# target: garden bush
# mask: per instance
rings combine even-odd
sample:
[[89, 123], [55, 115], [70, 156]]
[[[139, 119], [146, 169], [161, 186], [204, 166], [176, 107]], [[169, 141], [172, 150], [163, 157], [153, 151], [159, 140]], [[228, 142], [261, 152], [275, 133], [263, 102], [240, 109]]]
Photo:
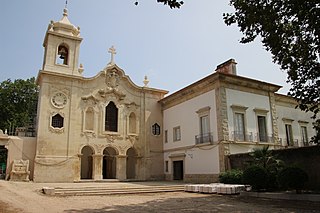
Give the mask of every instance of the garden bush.
[[308, 176], [306, 172], [300, 168], [295, 166], [288, 166], [281, 170], [278, 175], [278, 181], [280, 185], [283, 189], [295, 189], [297, 193], [300, 193], [304, 186], [304, 185], [308, 180]]
[[231, 184], [241, 184], [242, 182], [242, 178], [243, 172], [244, 171], [235, 169], [233, 170], [232, 170], [220, 173], [219, 177], [219, 181], [220, 183]]
[[251, 185], [254, 190], [258, 190], [259, 191], [263, 189], [266, 189], [268, 180], [267, 170], [262, 167], [257, 165], [253, 165], [251, 166], [250, 166], [243, 171], [243, 177], [242, 179], [244, 184], [248, 184]]

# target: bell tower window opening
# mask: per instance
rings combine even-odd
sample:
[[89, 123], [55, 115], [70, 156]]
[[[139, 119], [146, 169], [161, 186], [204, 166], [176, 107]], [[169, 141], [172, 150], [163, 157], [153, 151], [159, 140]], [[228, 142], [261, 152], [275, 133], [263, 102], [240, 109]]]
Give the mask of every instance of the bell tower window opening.
[[58, 46], [58, 50], [56, 60], [56, 64], [68, 65], [68, 58], [69, 52], [68, 47], [64, 44], [62, 44]]
[[105, 121], [105, 131], [109, 131], [116, 132], [118, 131], [118, 109], [114, 103], [112, 102], [111, 102], [106, 106]]
[[51, 126], [55, 128], [62, 128], [64, 125], [64, 118], [59, 114], [57, 114], [53, 116], [51, 122]]

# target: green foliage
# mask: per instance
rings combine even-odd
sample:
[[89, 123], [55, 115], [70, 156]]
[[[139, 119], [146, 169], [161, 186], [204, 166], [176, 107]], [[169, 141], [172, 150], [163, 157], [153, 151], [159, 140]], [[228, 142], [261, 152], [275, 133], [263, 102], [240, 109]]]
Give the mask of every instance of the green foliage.
[[35, 78], [31, 78], [26, 80], [18, 79], [13, 82], [9, 79], [4, 81], [0, 83], [0, 129], [4, 130], [6, 129], [10, 130], [11, 129], [14, 131], [13, 127], [25, 127], [28, 123], [33, 122], [33, 120], [36, 116], [37, 110], [38, 92], [38, 88], [35, 82]]
[[265, 146], [262, 148], [258, 148], [254, 149], [252, 153], [250, 153], [250, 155], [253, 159], [251, 165], [256, 165], [265, 169], [267, 176], [266, 175], [267, 183], [266, 188], [270, 190], [273, 190], [278, 188], [277, 177], [279, 170], [281, 170], [284, 165], [283, 161], [279, 160], [273, 153], [269, 148], [269, 146]]
[[298, 107], [304, 111], [310, 111], [314, 113], [313, 119], [317, 119], [314, 126], [317, 132], [313, 138], [313, 142], [320, 143], [320, 121], [317, 115], [320, 111], [320, 21], [320, 7], [319, 0], [300, 1], [294, 0], [272, 0], [268, 1], [262, 0], [230, 0], [230, 5], [235, 8], [235, 12], [224, 14], [224, 20], [227, 25], [237, 24], [243, 34], [240, 42], [245, 43], [252, 42], [258, 36], [266, 49], [271, 52], [274, 62], [279, 64], [283, 70], [287, 72], [288, 76], [287, 81], [292, 85], [289, 94], [298, 101]]
[[306, 172], [300, 168], [298, 167], [292, 166], [288, 166], [290, 167], [286, 167], [279, 172], [278, 179], [280, 186], [285, 189], [295, 189], [297, 192], [298, 193], [303, 189], [304, 185], [308, 180], [308, 176]]
[[243, 171], [243, 177], [242, 179], [244, 184], [248, 184], [251, 185], [254, 190], [258, 190], [266, 189], [267, 185], [268, 178], [267, 177], [267, 172], [263, 167], [255, 165], [251, 165], [253, 166], [250, 166]]
[[277, 172], [283, 165], [283, 161], [277, 158], [269, 148], [269, 146], [265, 146], [262, 148], [256, 148], [252, 150], [254, 151], [250, 153], [250, 155], [253, 159], [253, 164], [255, 164], [264, 168], [268, 171], [273, 172]]
[[[184, 3], [183, 1], [171, 0], [157, 0], [158, 3], [164, 3], [162, 4], [167, 5], [172, 9], [177, 8], [179, 9]], [[133, 4], [138, 5], [139, 3], [139, 1], [135, 1], [135, 3]]]
[[243, 172], [244, 171], [240, 170], [235, 169], [237, 170], [232, 170], [220, 173], [219, 177], [219, 181], [220, 183], [231, 184], [241, 184], [242, 182], [242, 178]]

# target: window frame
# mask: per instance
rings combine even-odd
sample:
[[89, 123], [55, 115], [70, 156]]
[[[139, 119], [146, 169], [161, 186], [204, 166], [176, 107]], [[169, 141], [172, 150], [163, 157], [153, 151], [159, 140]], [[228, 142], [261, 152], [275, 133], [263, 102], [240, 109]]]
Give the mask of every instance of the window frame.
[[[246, 110], [249, 108], [241, 105], [233, 105], [235, 104], [231, 105], [232, 110], [233, 114], [233, 136], [235, 141], [247, 141], [247, 127], [246, 114]], [[237, 132], [239, 131], [236, 128], [238, 122], [237, 121], [237, 114], [241, 114], [243, 119], [242, 123], [243, 125], [243, 129], [242, 134], [240, 139]]]
[[181, 127], [179, 126], [177, 126], [173, 128], [173, 142], [181, 141], [181, 136], [182, 138], [181, 133]]
[[168, 143], [168, 130], [165, 130], [164, 133], [164, 142], [167, 143]]
[[[112, 132], [117, 133], [119, 130], [119, 109], [116, 104], [112, 101], [110, 101], [105, 107], [104, 125], [104, 131], [107, 132]], [[114, 106], [115, 112], [111, 112], [111, 113], [115, 113], [117, 115], [112, 114], [111, 118], [109, 117], [108, 116], [108, 110], [112, 110], [112, 108], [109, 108], [109, 105], [112, 103]], [[108, 118], [111, 119], [116, 119], [114, 120], [108, 120]], [[108, 123], [109, 121], [110, 123], [110, 124]], [[110, 107], [112, 107], [111, 105]]]

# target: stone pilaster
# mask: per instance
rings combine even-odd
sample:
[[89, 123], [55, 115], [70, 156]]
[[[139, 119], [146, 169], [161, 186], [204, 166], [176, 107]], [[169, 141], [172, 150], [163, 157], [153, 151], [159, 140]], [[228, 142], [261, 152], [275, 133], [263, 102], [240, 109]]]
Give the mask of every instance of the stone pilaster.
[[273, 92], [269, 92], [269, 96], [270, 108], [271, 115], [272, 131], [273, 135], [274, 143], [279, 144], [279, 135], [278, 131], [277, 114], [275, 100], [275, 94]]
[[125, 155], [118, 155], [117, 158], [117, 164], [116, 168], [117, 168], [116, 174], [116, 178], [119, 180], [126, 180], [126, 162], [127, 156]]
[[226, 91], [225, 87], [219, 86], [216, 90], [215, 98], [216, 102], [217, 125], [218, 136], [219, 148], [219, 161], [220, 171], [225, 171], [225, 154], [228, 154], [229, 150], [228, 149], [228, 145], [224, 143], [229, 140], [229, 136], [228, 121], [227, 108], [227, 104]]
[[103, 179], [102, 172], [102, 163], [103, 155], [99, 154], [96, 154], [92, 156], [93, 158], [93, 168], [92, 175], [94, 180], [101, 180]]

